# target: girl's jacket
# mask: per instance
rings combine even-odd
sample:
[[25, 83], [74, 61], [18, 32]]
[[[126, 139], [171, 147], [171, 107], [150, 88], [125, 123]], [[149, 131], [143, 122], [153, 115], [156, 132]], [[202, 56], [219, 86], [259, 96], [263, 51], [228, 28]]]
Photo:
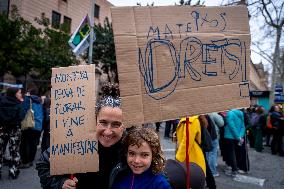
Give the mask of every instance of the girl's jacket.
[[[205, 162], [204, 155], [200, 147], [201, 141], [201, 132], [200, 123], [198, 119], [198, 116], [194, 116], [189, 118], [189, 124], [190, 122], [189, 129], [189, 148], [188, 152], [189, 156], [189, 161], [195, 163], [201, 167], [204, 173], [205, 176], [206, 174], [206, 167]], [[176, 130], [178, 147], [177, 146], [176, 159], [181, 162], [185, 162], [186, 160], [186, 118], [182, 118], [180, 121]]]
[[119, 164], [118, 164], [114, 169], [110, 177], [113, 179], [110, 182], [110, 189], [172, 189], [165, 175], [161, 174], [154, 175], [151, 170], [151, 168], [150, 168], [141, 174], [137, 175], [138, 174], [133, 174], [129, 167], [127, 165]]

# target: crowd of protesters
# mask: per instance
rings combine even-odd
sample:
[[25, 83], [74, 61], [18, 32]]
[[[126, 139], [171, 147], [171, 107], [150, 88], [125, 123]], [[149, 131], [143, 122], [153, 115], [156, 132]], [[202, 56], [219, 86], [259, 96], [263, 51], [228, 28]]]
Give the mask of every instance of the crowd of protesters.
[[[268, 112], [266, 111], [263, 106], [255, 105], [247, 109], [235, 109], [223, 112], [209, 114], [189, 117], [190, 131], [189, 129], [190, 136], [189, 145], [190, 161], [198, 164], [203, 170], [205, 176], [206, 174], [206, 183], [208, 188], [212, 189], [216, 188], [215, 180], [214, 177], [218, 177], [217, 165], [218, 149], [226, 165], [225, 174], [234, 177], [238, 174], [247, 174], [250, 169], [250, 165], [248, 153], [248, 147], [253, 148], [258, 152], [262, 152], [264, 148], [262, 143], [271, 148], [271, 154], [282, 156], [284, 155], [283, 147], [284, 145], [282, 144], [284, 131], [284, 117], [283, 110], [281, 105], [273, 105]], [[185, 131], [184, 127], [185, 123], [185, 118], [183, 118], [179, 121], [178, 125], [173, 127], [172, 134], [173, 137], [177, 136], [177, 147], [176, 160], [185, 161], [185, 135]], [[175, 123], [176, 120], [166, 122], [166, 127], [171, 123]], [[165, 140], [170, 136], [165, 133]]]

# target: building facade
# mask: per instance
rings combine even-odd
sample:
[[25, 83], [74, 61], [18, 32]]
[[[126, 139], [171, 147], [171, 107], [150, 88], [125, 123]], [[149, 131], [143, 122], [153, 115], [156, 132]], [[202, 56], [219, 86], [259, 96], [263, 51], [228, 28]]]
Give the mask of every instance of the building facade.
[[269, 101], [269, 96], [270, 92], [268, 86], [268, 72], [266, 71], [264, 71], [264, 67], [262, 63], [256, 64], [251, 63], [250, 66], [250, 89], [251, 105], [262, 105], [267, 110], [269, 110], [270, 106]]
[[[41, 27], [35, 20], [35, 18], [41, 18], [43, 15], [50, 20], [51, 26], [57, 30], [63, 24], [67, 27], [69, 32], [72, 34], [79, 25], [81, 21], [87, 14], [90, 15], [93, 0], [39, 0], [0, 0], [0, 12], [4, 12], [8, 14], [11, 10], [13, 5], [16, 5], [19, 14], [26, 20], [32, 23], [36, 27]], [[94, 15], [94, 20], [96, 24], [103, 23], [105, 18], [108, 17], [111, 21], [111, 14], [110, 9], [113, 5], [106, 0], [96, 0], [94, 8], [95, 10]]]
[[[82, 19], [87, 15], [90, 15], [93, 0], [0, 0], [0, 13], [8, 14], [6, 16], [11, 16], [12, 5], [16, 5], [19, 15], [31, 23], [38, 28], [43, 27], [35, 21], [35, 17], [40, 19], [43, 16], [49, 19], [52, 28], [57, 29], [64, 25], [70, 33], [73, 33], [80, 24]], [[95, 24], [101, 23], [102, 25], [107, 16], [111, 22], [111, 14], [110, 9], [113, 5], [106, 0], [95, 0], [94, 11], [94, 16], [93, 14]], [[10, 74], [5, 74], [4, 78], [4, 82], [11, 83], [16, 83], [16, 79]], [[96, 69], [97, 78], [100, 78], [101, 72], [99, 69]], [[99, 79], [95, 82], [98, 83]]]

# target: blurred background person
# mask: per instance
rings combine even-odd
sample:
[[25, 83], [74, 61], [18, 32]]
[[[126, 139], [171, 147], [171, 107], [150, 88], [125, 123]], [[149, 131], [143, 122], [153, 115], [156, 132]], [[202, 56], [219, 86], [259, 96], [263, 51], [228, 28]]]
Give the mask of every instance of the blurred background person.
[[273, 131], [272, 130], [273, 136], [271, 144], [271, 153], [273, 154], [277, 154], [278, 152], [280, 156], [284, 156], [284, 153], [282, 147], [283, 128], [283, 123], [284, 123], [281, 110], [279, 106], [277, 105], [275, 105], [271, 107], [270, 114], [270, 119]]
[[18, 168], [20, 163], [20, 155], [19, 151], [21, 135], [21, 122], [24, 118], [24, 113], [23, 108], [21, 103], [22, 97], [21, 89], [17, 88], [8, 88], [5, 95], [0, 98], [0, 179], [1, 177], [1, 169], [3, 165], [3, 156], [7, 147], [8, 151], [8, 158], [9, 172], [9, 176], [16, 180], [20, 172]]
[[255, 124], [251, 126], [254, 131], [254, 147], [257, 152], [262, 152], [263, 148], [263, 130], [265, 129], [266, 125], [266, 121], [265, 110], [263, 106], [258, 106], [256, 110], [257, 118], [256, 116]]
[[44, 152], [48, 147], [49, 149], [50, 143], [50, 111], [51, 99], [49, 97], [45, 97], [43, 103], [43, 126], [42, 128], [43, 132], [41, 146], [41, 152]]
[[37, 146], [39, 143], [42, 129], [43, 119], [43, 109], [41, 99], [38, 95], [38, 90], [34, 88], [29, 90], [28, 91], [25, 96], [24, 101], [24, 109], [26, 113], [30, 107], [30, 100], [32, 104], [32, 109], [34, 112], [34, 116], [35, 124], [34, 128], [30, 128], [22, 131], [22, 135], [20, 148], [21, 162], [22, 160], [21, 168], [27, 168], [33, 165], [33, 163], [37, 150]]

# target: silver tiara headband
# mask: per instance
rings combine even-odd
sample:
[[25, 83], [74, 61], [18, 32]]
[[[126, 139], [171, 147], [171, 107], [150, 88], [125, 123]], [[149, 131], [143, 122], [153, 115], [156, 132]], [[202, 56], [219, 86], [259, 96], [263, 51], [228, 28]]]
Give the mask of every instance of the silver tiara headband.
[[97, 112], [101, 109], [99, 108], [106, 107], [110, 107], [114, 108], [116, 107], [120, 108], [121, 104], [121, 100], [120, 97], [115, 97], [115, 98], [111, 96], [103, 96], [99, 101], [96, 106], [96, 112], [99, 113]]

